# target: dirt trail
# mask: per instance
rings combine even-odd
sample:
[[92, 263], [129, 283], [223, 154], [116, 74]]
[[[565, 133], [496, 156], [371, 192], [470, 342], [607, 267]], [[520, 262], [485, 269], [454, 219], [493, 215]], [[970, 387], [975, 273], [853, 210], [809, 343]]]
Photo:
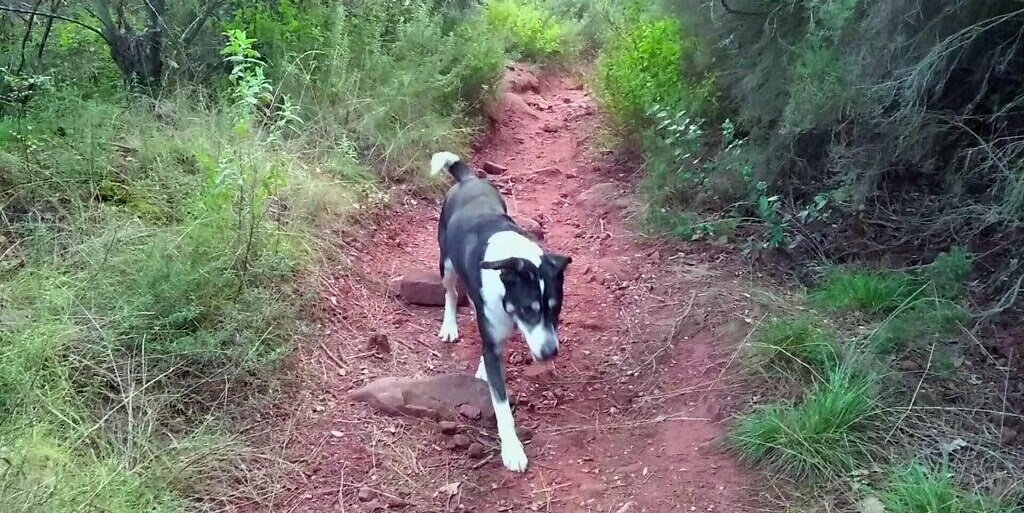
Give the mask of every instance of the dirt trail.
[[[436, 271], [436, 225], [441, 197], [409, 198], [358, 233], [343, 235], [353, 262], [350, 270], [323, 277], [321, 344], [303, 357], [304, 370], [321, 375], [325, 386], [296, 401], [304, 415], [287, 423], [286, 450], [293, 464], [280, 493], [242, 508], [263, 511], [414, 511], [731, 512], [751, 507], [751, 481], [716, 444], [723, 432], [722, 422], [742, 395], [723, 374], [733, 341], [744, 334], [742, 295], [728, 288], [738, 266], [722, 252], [658, 246], [634, 238], [625, 227], [629, 170], [614, 163], [610, 154], [590, 158], [585, 150], [598, 122], [593, 101], [586, 89], [561, 76], [538, 80], [528, 71], [516, 66], [505, 80], [507, 93], [500, 108], [494, 110], [492, 128], [470, 159], [477, 169], [487, 160], [508, 167], [508, 172], [491, 178], [501, 187], [514, 218], [531, 218], [547, 229], [543, 246], [571, 255], [561, 327], [562, 353], [552, 366], [532, 365], [519, 335], [508, 342], [507, 371], [517, 422], [532, 429], [533, 438], [525, 447], [531, 463], [525, 475], [508, 472], [501, 465], [494, 426], [485, 423], [462, 429], [468, 440], [482, 443], [485, 455], [476, 458], [445, 446], [451, 442], [432, 422], [384, 417], [348, 399], [345, 394], [371, 379], [387, 375], [421, 376], [453, 371], [474, 373], [479, 357], [479, 339], [470, 309], [459, 309], [460, 341], [450, 345], [437, 340], [441, 308], [409, 307], [387, 293], [388, 280], [410, 269]], [[393, 350], [382, 354], [365, 346], [370, 333], [386, 334]]]

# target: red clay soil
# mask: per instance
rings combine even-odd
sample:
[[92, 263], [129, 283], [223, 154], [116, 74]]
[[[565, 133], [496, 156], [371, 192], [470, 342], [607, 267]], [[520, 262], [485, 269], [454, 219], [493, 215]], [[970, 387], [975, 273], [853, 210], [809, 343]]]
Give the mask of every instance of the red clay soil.
[[359, 232], [345, 235], [350, 266], [322, 277], [319, 339], [300, 362], [315, 387], [294, 395], [300, 418], [282, 419], [279, 429], [289, 464], [275, 493], [248, 500], [243, 511], [348, 512], [390, 511], [563, 512], [735, 512], [756, 508], [753, 476], [741, 470], [720, 443], [734, 405], [746, 396], [726, 371], [737, 343], [749, 329], [747, 302], [735, 285], [739, 267], [728, 253], [686, 246], [675, 247], [631, 235], [624, 221], [636, 202], [628, 193], [634, 169], [614, 163], [609, 152], [588, 151], [599, 122], [594, 101], [585, 88], [564, 77], [537, 78], [527, 69], [511, 66], [502, 103], [492, 110], [491, 130], [468, 158], [477, 169], [489, 161], [508, 168], [503, 174], [489, 177], [502, 189], [513, 217], [535, 219], [545, 229], [544, 247], [574, 257], [567, 273], [561, 328], [562, 352], [552, 366], [533, 364], [519, 335], [507, 344], [508, 384], [518, 424], [533, 432], [525, 448], [531, 464], [524, 474], [511, 473], [502, 466], [493, 424], [463, 424], [454, 437], [431, 421], [386, 417], [346, 397], [351, 390], [381, 376], [423, 376], [449, 372], [474, 373], [480, 355], [472, 309], [459, 309], [460, 341], [448, 345], [437, 339], [442, 308], [407, 306], [388, 292], [388, 281], [408, 270], [437, 270], [436, 225], [442, 196], [404, 197]]

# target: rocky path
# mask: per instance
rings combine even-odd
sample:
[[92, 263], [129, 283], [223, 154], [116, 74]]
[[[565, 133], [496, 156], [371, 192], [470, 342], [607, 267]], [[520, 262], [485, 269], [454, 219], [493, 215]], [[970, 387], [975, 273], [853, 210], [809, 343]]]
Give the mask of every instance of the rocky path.
[[[705, 248], [670, 247], [634, 237], [624, 223], [635, 201], [627, 194], [632, 170], [611, 156], [588, 151], [598, 124], [594, 102], [586, 89], [563, 77], [538, 78], [526, 68], [511, 67], [504, 82], [506, 95], [492, 113], [492, 129], [467, 158], [499, 185], [514, 216], [543, 236], [543, 246], [574, 257], [567, 274], [561, 354], [552, 365], [533, 364], [519, 335], [509, 341], [506, 358], [509, 388], [518, 424], [525, 428], [530, 466], [524, 475], [503, 469], [494, 426], [470, 406], [453, 423], [388, 416], [350, 398], [348, 393], [383, 376], [426, 377], [449, 373], [474, 374], [479, 356], [479, 340], [470, 308], [459, 309], [460, 342], [446, 345], [436, 338], [442, 311], [438, 306], [415, 306], [395, 294], [392, 278], [431, 281], [437, 266], [436, 226], [441, 196], [409, 197], [356, 232], [338, 234], [351, 260], [345, 270], [322, 277], [321, 326], [300, 364], [312, 384], [295, 398], [294, 411], [277, 422], [289, 464], [277, 493], [249, 501], [242, 509], [254, 511], [341, 512], [399, 511], [556, 512], [731, 512], [753, 510], [751, 480], [719, 446], [723, 423], [743, 395], [725, 370], [735, 344], [748, 330], [743, 295], [732, 286], [739, 266], [726, 254]], [[405, 288], [406, 297], [426, 294], [416, 302], [431, 302], [430, 282], [420, 291]]]

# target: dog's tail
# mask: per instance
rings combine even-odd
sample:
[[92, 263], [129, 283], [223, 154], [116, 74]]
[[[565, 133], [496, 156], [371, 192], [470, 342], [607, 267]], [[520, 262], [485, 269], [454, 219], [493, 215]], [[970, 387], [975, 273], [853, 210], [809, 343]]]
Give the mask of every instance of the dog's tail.
[[456, 182], [461, 182], [467, 179], [475, 177], [476, 173], [467, 165], [461, 161], [460, 157], [450, 152], [438, 152], [433, 155], [431, 159], [431, 175], [436, 175], [443, 171], [447, 171], [454, 178]]

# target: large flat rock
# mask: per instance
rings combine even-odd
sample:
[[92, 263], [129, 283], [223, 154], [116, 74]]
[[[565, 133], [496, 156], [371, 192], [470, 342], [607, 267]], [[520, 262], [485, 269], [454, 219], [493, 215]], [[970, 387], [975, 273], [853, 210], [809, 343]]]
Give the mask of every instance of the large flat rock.
[[378, 379], [351, 393], [350, 397], [357, 401], [364, 402], [389, 415], [432, 419], [437, 421], [444, 420], [478, 420], [474, 417], [489, 421], [495, 420], [488, 384], [468, 374], [446, 374], [424, 378], [383, 377]]
[[[410, 270], [394, 281], [393, 286], [394, 290], [406, 303], [423, 306], [444, 306], [445, 300], [445, 292], [439, 273], [419, 270]], [[459, 306], [467, 306], [470, 302], [461, 281], [457, 286]]]

